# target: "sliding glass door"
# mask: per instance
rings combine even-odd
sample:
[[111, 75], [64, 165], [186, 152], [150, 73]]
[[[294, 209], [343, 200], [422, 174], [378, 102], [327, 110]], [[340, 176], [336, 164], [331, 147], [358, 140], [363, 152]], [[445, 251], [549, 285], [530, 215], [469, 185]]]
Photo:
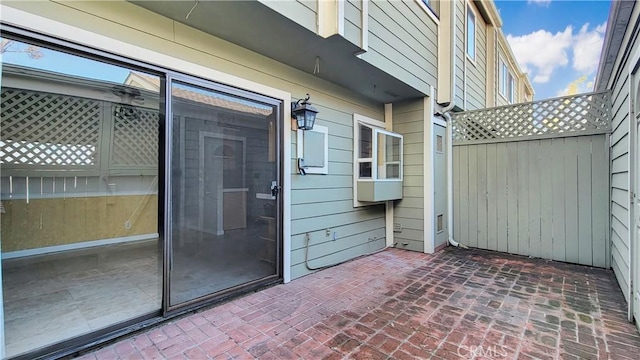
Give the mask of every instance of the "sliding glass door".
[[61, 353], [109, 336], [153, 318], [237, 292], [281, 279], [280, 201], [278, 194], [280, 175], [280, 130], [282, 101], [142, 65], [69, 50], [60, 45], [27, 41], [17, 37], [1, 38], [0, 165], [0, 231], [1, 264], [0, 321], [4, 320], [5, 355], [32, 357]]
[[278, 179], [278, 141], [277, 122], [279, 106], [268, 99], [249, 95], [233, 95], [234, 89], [223, 90], [173, 80], [170, 88], [172, 121], [170, 200], [171, 206], [169, 264], [169, 307], [199, 300], [254, 283], [278, 278], [279, 230], [277, 196], [276, 192]]
[[0, 140], [0, 192], [2, 275], [6, 356], [12, 357], [91, 333], [100, 333], [120, 324], [160, 313], [162, 297], [162, 244], [158, 230], [159, 143], [161, 83], [165, 80], [157, 75], [9, 38], [3, 38]]

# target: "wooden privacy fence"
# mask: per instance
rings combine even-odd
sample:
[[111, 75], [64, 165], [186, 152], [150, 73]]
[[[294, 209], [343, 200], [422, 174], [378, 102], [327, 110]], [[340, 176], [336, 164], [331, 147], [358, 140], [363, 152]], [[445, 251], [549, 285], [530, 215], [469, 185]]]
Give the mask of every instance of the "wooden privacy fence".
[[553, 99], [530, 103], [460, 113], [453, 115], [453, 140], [454, 239], [467, 246], [600, 267], [609, 267], [609, 157], [608, 134], [610, 130], [610, 100], [608, 91]]

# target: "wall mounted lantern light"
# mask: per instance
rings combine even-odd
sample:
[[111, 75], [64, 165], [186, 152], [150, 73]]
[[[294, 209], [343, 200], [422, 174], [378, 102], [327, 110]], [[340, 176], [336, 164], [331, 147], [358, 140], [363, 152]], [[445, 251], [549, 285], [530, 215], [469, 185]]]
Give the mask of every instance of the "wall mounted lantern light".
[[296, 120], [297, 128], [303, 130], [312, 130], [313, 128], [318, 110], [312, 106], [309, 101], [310, 95], [306, 93], [306, 98], [291, 103], [291, 110], [292, 118]]

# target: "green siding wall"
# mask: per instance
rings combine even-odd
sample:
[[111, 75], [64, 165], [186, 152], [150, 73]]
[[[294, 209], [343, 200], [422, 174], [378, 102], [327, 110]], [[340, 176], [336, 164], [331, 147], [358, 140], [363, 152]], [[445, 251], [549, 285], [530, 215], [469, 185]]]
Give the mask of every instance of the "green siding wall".
[[466, 5], [464, 1], [455, 1], [456, 26], [456, 30], [455, 34], [456, 38], [456, 58], [455, 62], [456, 70], [456, 78], [455, 83], [456, 87], [455, 92], [455, 99], [456, 105], [462, 108], [464, 107], [464, 63], [466, 56], [466, 50], [465, 25], [466, 27], [465, 10]]
[[[307, 244], [306, 233], [310, 237], [308, 254], [310, 266], [314, 268], [337, 263], [381, 249], [385, 246], [385, 204], [366, 206], [357, 208], [353, 208], [353, 112], [343, 108], [337, 108], [331, 103], [313, 102], [319, 111], [317, 124], [328, 127], [329, 131], [329, 175], [300, 175], [296, 173], [296, 135], [292, 132], [292, 207], [291, 276], [295, 278], [311, 273], [304, 262]], [[335, 231], [337, 240], [332, 240]]]
[[394, 233], [395, 247], [405, 249], [424, 252], [424, 137], [424, 100], [420, 99], [393, 105], [393, 127], [394, 131], [404, 135], [403, 199], [395, 202], [394, 222], [401, 225], [403, 231]]
[[261, 2], [272, 9], [309, 30], [315, 33], [317, 32], [317, 14], [318, 10], [317, 8], [318, 0], [290, 0], [284, 1], [262, 0]]
[[486, 25], [478, 12], [476, 12], [476, 48], [475, 61], [467, 60], [466, 83], [467, 94], [466, 98], [467, 102], [466, 110], [482, 109], [486, 107], [486, 62], [487, 58], [486, 35]]
[[366, 61], [426, 94], [430, 93], [430, 85], [436, 86], [437, 66], [437, 26], [421, 6], [416, 1], [370, 1], [369, 6], [369, 51], [361, 56]]
[[362, 33], [362, 0], [346, 0], [345, 3], [345, 20], [344, 37], [351, 42], [359, 46], [362, 46], [362, 41], [361, 37]]
[[[630, 189], [629, 178], [629, 155], [630, 145], [629, 134], [631, 122], [629, 116], [630, 96], [629, 92], [630, 84], [630, 79], [628, 75], [629, 59], [624, 57], [612, 73], [614, 77], [621, 66], [624, 70], [621, 75], [611, 87], [612, 91], [612, 112], [613, 116], [612, 125], [613, 130], [610, 138], [611, 150], [611, 251], [611, 266], [628, 303], [630, 281], [629, 274], [630, 269], [629, 208], [629, 193]], [[637, 41], [630, 53], [634, 54], [639, 46]], [[628, 42], [624, 42], [621, 46], [623, 50]], [[630, 23], [636, 22], [634, 16]]]

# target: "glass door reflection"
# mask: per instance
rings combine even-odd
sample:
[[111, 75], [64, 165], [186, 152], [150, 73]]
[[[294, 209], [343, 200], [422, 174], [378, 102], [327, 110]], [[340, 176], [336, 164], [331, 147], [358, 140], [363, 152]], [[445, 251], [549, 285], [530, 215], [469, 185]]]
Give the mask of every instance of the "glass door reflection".
[[169, 307], [174, 306], [244, 285], [278, 276], [277, 200], [269, 195], [271, 183], [278, 180], [276, 119], [278, 111], [276, 106], [210, 89], [175, 81], [171, 85], [171, 104], [173, 116], [172, 165], [172, 237], [169, 288]]

